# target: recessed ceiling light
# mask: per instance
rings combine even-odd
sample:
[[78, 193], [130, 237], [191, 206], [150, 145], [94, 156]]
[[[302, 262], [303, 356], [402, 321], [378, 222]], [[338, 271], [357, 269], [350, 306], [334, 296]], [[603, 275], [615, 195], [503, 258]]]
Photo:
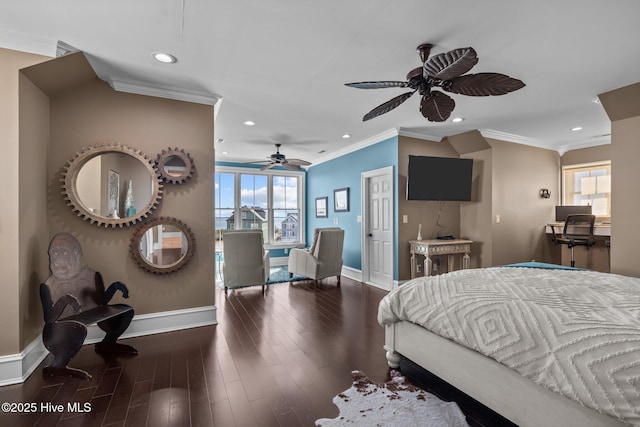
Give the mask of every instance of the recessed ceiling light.
[[161, 52], [154, 52], [152, 55], [154, 59], [155, 59], [160, 62], [165, 63], [176, 63], [178, 59], [174, 56], [170, 54]]
[[464, 118], [460, 117], [457, 117], [452, 119], [452, 122], [457, 123], [464, 121]]
[[592, 101], [597, 104], [601, 104], [601, 102], [598, 96], [597, 96], [593, 98]]
[[351, 135], [349, 134], [344, 134], [343, 133], [342, 138], [347, 139], [351, 137]]
[[216, 142], [221, 144], [225, 142], [226, 141], [222, 138], [218, 138], [216, 141]]
[[254, 126], [255, 124], [256, 123], [250, 120], [248, 120], [244, 122], [244, 125], [249, 126]]
[[230, 154], [226, 151], [222, 151], [222, 153], [220, 154], [226, 155]]
[[582, 127], [578, 126], [571, 128], [571, 131], [579, 131], [583, 129]]

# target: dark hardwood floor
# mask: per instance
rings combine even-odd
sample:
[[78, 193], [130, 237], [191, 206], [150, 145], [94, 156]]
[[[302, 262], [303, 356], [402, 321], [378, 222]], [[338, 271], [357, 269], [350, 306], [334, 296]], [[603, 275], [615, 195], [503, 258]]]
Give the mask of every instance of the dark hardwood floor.
[[[338, 411], [331, 401], [335, 395], [351, 386], [351, 370], [363, 370], [374, 382], [388, 381], [388, 369], [383, 349], [384, 331], [376, 320], [378, 302], [387, 292], [344, 278], [341, 287], [335, 287], [335, 278], [317, 286], [312, 282], [269, 285], [264, 296], [259, 287], [231, 291], [227, 296], [217, 287], [218, 325], [122, 340], [138, 348], [139, 354], [133, 357], [103, 356], [95, 352], [92, 345], [85, 345], [70, 365], [87, 371], [94, 377], [89, 381], [56, 377], [43, 377], [42, 368], [48, 359], [23, 384], [0, 387], [0, 402], [36, 403], [37, 411], [25, 414], [0, 413], [0, 426], [213, 426], [313, 426], [316, 419], [336, 416]], [[69, 403], [78, 405], [91, 404], [88, 413], [66, 411]], [[472, 419], [474, 412], [470, 409], [472, 425], [495, 425]], [[65, 412], [53, 412], [61, 404]], [[41, 405], [49, 403], [49, 409], [44, 411]]]

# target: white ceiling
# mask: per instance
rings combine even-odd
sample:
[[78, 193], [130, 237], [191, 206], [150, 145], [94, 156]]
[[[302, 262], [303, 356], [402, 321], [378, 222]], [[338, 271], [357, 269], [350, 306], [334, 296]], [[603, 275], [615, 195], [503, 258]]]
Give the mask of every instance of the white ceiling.
[[[175, 94], [206, 103], [218, 96], [216, 131], [218, 160], [263, 160], [274, 151], [273, 143], [281, 142], [284, 155], [314, 162], [395, 129], [401, 133], [433, 140], [478, 128], [488, 136], [562, 151], [609, 142], [610, 123], [602, 106], [592, 101], [599, 94], [640, 81], [640, 2], [636, 0], [333, 0], [316, 1], [300, 0], [25, 0], [0, 3], [0, 47], [54, 56], [59, 40], [86, 53], [99, 77], [121, 88], [163, 88]], [[431, 55], [470, 45], [478, 52], [479, 62], [471, 72], [498, 72], [523, 80], [527, 87], [499, 97], [469, 97], [453, 94], [457, 106], [452, 115], [466, 118], [462, 123], [430, 123], [419, 112], [419, 94], [391, 112], [363, 123], [363, 114], [407, 89], [360, 90], [343, 86], [348, 82], [371, 80], [404, 80], [407, 72], [421, 64], [414, 48], [425, 42], [435, 44]], [[155, 51], [169, 52], [179, 59], [172, 65], [157, 63], [150, 55]], [[251, 128], [242, 124], [248, 119], [257, 123]], [[342, 139], [344, 132], [353, 135], [349, 140]], [[569, 130], [582, 125], [582, 132]]]

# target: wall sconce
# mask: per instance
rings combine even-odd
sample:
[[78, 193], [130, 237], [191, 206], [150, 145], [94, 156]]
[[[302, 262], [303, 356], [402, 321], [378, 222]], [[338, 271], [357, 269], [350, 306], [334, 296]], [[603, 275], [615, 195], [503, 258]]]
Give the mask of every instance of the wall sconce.
[[539, 193], [541, 198], [545, 198], [546, 199], [550, 198], [551, 195], [549, 190], [545, 188], [542, 188]]

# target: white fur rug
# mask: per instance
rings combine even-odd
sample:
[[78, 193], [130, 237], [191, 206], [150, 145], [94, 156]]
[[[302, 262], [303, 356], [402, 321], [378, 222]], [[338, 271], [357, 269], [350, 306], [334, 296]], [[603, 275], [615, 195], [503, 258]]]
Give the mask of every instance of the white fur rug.
[[413, 427], [417, 426], [432, 427], [469, 427], [463, 414], [455, 402], [445, 402], [434, 396], [410, 384], [400, 372], [391, 370], [392, 379], [388, 382], [381, 384], [371, 382], [362, 371], [352, 371], [353, 383], [351, 388], [334, 397], [333, 402], [340, 410], [340, 414], [334, 419], [323, 418], [315, 421], [317, 427], [356, 426], [368, 427], [373, 426]]

